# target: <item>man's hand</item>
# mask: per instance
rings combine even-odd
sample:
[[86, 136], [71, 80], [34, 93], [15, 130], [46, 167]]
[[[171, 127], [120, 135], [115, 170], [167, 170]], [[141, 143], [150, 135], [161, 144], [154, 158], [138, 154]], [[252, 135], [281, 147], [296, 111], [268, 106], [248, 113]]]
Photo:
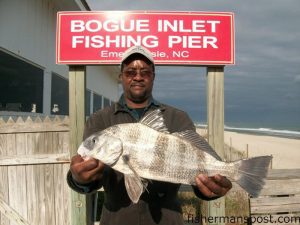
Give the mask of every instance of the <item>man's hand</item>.
[[78, 183], [81, 184], [87, 184], [97, 180], [100, 180], [102, 177], [105, 165], [101, 162], [100, 161], [93, 158], [87, 159], [89, 160], [84, 160], [80, 155], [76, 155], [72, 157], [71, 161], [70, 170], [72, 174], [73, 179]]
[[225, 177], [218, 174], [211, 177], [206, 176], [206, 175], [201, 174], [196, 177], [196, 185], [199, 190], [202, 194], [208, 198], [221, 197], [225, 195], [232, 187], [232, 184], [230, 180], [229, 180]]

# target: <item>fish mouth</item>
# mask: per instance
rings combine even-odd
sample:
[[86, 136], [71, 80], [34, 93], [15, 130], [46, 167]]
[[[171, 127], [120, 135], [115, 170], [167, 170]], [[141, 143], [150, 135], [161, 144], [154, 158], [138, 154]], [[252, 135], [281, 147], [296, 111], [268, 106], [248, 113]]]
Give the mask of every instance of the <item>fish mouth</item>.
[[78, 149], [77, 153], [82, 157], [83, 157], [83, 158], [88, 156], [88, 153], [91, 151], [85, 147], [85, 146], [81, 144]]

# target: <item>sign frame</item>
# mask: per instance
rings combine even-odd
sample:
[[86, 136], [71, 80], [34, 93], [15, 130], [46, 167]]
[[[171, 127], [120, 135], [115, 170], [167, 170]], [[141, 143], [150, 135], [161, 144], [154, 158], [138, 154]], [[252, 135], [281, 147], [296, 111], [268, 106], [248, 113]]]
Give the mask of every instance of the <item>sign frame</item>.
[[[229, 27], [225, 27], [229, 30], [225, 39], [228, 46], [225, 46], [226, 54], [230, 56], [223, 60], [215, 60], [195, 59], [191, 60], [182, 57], [177, 60], [173, 59], [162, 59], [154, 56], [154, 58], [156, 65], [180, 65], [203, 66], [208, 66], [235, 65], [235, 47], [234, 14], [230, 12], [206, 12], [184, 11], [79, 11], [67, 11], [63, 12], [58, 12], [57, 15], [56, 49], [56, 64], [79, 65], [95, 65], [99, 64], [110, 65], [118, 65], [121, 59], [121, 55], [129, 46], [119, 48], [115, 47], [119, 53], [119, 57], [112, 59], [99, 58], [95, 59], [69, 59], [65, 57], [66, 50], [64, 49], [66, 45], [61, 39], [64, 35], [65, 29], [61, 21], [67, 17], [90, 16], [97, 16], [101, 15], [102, 17], [109, 14], [114, 15], [118, 14], [128, 16], [145, 16], [150, 19], [155, 16], [168, 16], [172, 18], [172, 16], [179, 16], [182, 18], [190, 18], [198, 16], [201, 20], [201, 16], [207, 18], [226, 18]], [[175, 50], [179, 52], [204, 51], [200, 46], [196, 46], [197, 48], [193, 49], [189, 48], [181, 50]], [[181, 32], [179, 36], [182, 35], [188, 36], [192, 33], [190, 29], [188, 32]], [[199, 24], [195, 33], [200, 33], [202, 24]], [[93, 55], [89, 53], [85, 53], [84, 51], [80, 50], [82, 54]], [[214, 55], [219, 57], [219, 53], [216, 50]], [[148, 49], [153, 52], [151, 47], [144, 46]], [[153, 49], [160, 50], [160, 46]], [[188, 30], [182, 27], [183, 31]], [[67, 53], [72, 56], [75, 54]], [[70, 46], [70, 43], [66, 44]], [[69, 51], [73, 50], [69, 48]]]

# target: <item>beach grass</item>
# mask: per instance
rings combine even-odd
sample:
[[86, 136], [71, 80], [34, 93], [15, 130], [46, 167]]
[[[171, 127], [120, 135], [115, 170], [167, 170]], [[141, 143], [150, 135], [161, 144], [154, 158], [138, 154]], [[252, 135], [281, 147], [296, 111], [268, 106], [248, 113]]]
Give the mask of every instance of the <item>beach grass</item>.
[[[246, 225], [244, 218], [249, 217], [249, 208], [248, 195], [243, 190], [237, 189], [233, 189], [226, 195], [225, 200], [225, 216], [229, 219], [227, 225], [231, 224], [232, 225]], [[180, 192], [178, 195], [180, 201], [182, 205], [182, 211], [185, 224], [201, 224], [201, 222], [197, 221], [200, 217], [204, 218], [208, 216], [208, 201], [201, 200], [195, 196], [193, 192]], [[206, 224], [203, 219], [202, 224]]]

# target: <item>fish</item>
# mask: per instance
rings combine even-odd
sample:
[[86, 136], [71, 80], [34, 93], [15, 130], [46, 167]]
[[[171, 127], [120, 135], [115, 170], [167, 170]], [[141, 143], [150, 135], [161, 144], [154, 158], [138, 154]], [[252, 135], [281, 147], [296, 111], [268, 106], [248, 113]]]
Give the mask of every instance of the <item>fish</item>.
[[192, 130], [170, 133], [165, 124], [162, 111], [159, 108], [146, 114], [139, 122], [133, 123], [125, 123], [114, 125], [93, 134], [84, 140], [78, 148], [78, 152], [84, 159], [93, 158], [97, 159], [113, 169], [124, 174], [125, 187], [129, 197], [133, 203], [137, 203], [141, 195], [147, 188], [147, 184], [153, 180], [190, 185], [196, 185], [194, 178], [200, 174], [211, 176], [218, 174], [225, 176], [230, 180], [234, 181], [253, 197], [257, 197], [263, 187], [265, 179], [267, 175], [272, 156], [261, 156], [230, 162], [222, 161], [209, 144], [196, 132]]

